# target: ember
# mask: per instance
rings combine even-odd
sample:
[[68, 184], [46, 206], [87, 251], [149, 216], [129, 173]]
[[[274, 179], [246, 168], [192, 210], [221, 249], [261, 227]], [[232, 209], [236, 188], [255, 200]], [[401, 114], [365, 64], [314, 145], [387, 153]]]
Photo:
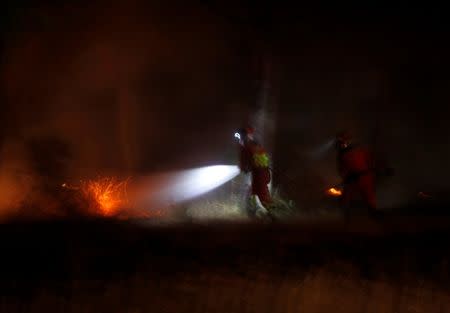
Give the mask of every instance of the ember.
[[342, 195], [342, 191], [338, 189], [333, 187], [334, 188], [331, 188], [327, 190], [327, 194], [333, 196], [337, 197]]
[[128, 203], [127, 191], [128, 179], [124, 181], [119, 181], [114, 178], [101, 178], [97, 180], [89, 180], [81, 183], [81, 190], [85, 197], [91, 201], [92, 208], [98, 213], [104, 216], [113, 216], [120, 212], [118, 211], [127, 207]]

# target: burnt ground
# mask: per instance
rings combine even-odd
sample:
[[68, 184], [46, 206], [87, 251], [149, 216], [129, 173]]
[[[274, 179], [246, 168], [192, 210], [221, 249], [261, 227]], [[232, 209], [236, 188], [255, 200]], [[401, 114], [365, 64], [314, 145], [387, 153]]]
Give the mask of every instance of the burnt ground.
[[2, 252], [0, 260], [1, 281], [0, 312], [272, 312], [450, 312], [450, 251], [448, 243], [450, 238], [450, 216], [423, 216], [389, 215], [374, 220], [362, 216], [341, 220], [297, 222], [289, 224], [226, 223], [157, 226], [144, 221], [65, 221], [25, 222], [5, 224], [0, 227]]

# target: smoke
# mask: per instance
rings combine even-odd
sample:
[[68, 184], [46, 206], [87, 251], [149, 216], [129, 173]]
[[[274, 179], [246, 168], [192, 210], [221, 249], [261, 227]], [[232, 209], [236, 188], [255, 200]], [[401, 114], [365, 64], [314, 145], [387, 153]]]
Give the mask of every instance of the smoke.
[[[205, 9], [180, 3], [161, 4], [138, 1], [114, 1], [105, 3], [95, 1], [85, 6], [70, 4], [35, 6], [24, 11], [9, 34], [3, 48], [1, 79], [6, 117], [0, 133], [9, 140], [2, 143], [1, 181], [7, 196], [2, 199], [5, 208], [23, 201], [25, 195], [37, 185], [43, 193], [66, 180], [73, 181], [99, 175], [127, 176], [175, 168], [189, 168], [212, 164], [229, 164], [235, 148], [230, 136], [244, 112], [255, 97], [251, 69], [252, 58], [244, 32]], [[334, 151], [327, 152], [329, 138], [342, 129], [349, 129], [363, 142], [371, 142], [371, 134], [377, 125], [383, 125], [377, 143], [395, 169], [398, 191], [392, 195], [407, 194], [420, 187], [431, 189], [445, 188], [449, 166], [443, 166], [450, 155], [446, 142], [448, 135], [445, 118], [436, 108], [448, 99], [446, 84], [429, 78], [431, 74], [412, 65], [423, 62], [420, 53], [411, 57], [406, 65], [403, 56], [417, 49], [395, 40], [397, 45], [404, 44], [404, 48], [390, 47], [393, 43], [376, 35], [365, 37], [360, 32], [338, 30], [332, 35], [312, 34], [313, 24], [289, 27], [273, 46], [273, 54], [278, 56], [276, 88], [267, 99], [277, 103], [279, 115], [257, 115], [268, 130], [277, 129], [275, 163], [278, 171], [294, 177], [293, 187], [299, 195], [299, 202], [314, 205], [312, 197], [339, 180], [336, 172]], [[439, 67], [447, 58], [446, 49], [430, 49], [435, 52], [433, 67]]]
[[[447, 161], [450, 151], [446, 143], [449, 131], [446, 125], [446, 116], [439, 107], [448, 100], [447, 84], [443, 80], [448, 70], [447, 50], [435, 49], [440, 52], [432, 56], [428, 52], [434, 50], [427, 48], [425, 52], [421, 47], [437, 46], [439, 40], [419, 38], [413, 40], [406, 38], [394, 43], [388, 38], [382, 38], [374, 32], [365, 35], [349, 27], [345, 32], [341, 29], [336, 29], [332, 36], [313, 34], [305, 31], [297, 38], [302, 46], [286, 41], [281, 49], [295, 56], [284, 58], [281, 105], [280, 130], [278, 137], [278, 165], [283, 165], [283, 170], [296, 178], [298, 201], [312, 206], [321, 199], [310, 199], [311, 189], [315, 188], [317, 192], [339, 181], [336, 169], [336, 156], [333, 150], [323, 154], [322, 158], [317, 158], [313, 147], [319, 147], [339, 130], [346, 129], [353, 133], [358, 142], [374, 146], [379, 156], [385, 159], [395, 170], [395, 176], [383, 182], [379, 187], [380, 207], [393, 207], [407, 204], [415, 199], [418, 190], [448, 191], [448, 178], [450, 171]], [[434, 60], [432, 65], [428, 66], [429, 60]], [[296, 162], [290, 160], [295, 154]]]
[[330, 152], [334, 146], [335, 142], [335, 138], [332, 138], [327, 140], [322, 144], [312, 149], [306, 151], [305, 154], [309, 157], [315, 159], [317, 159], [323, 157], [328, 153], [330, 153]]
[[0, 220], [3, 221], [12, 218], [29, 218], [52, 217], [66, 216], [69, 212], [69, 205], [66, 203], [62, 203], [58, 193], [61, 182], [66, 176], [66, 171], [67, 167], [65, 163], [68, 158], [68, 152], [64, 143], [53, 138], [39, 138], [38, 141], [31, 139], [28, 141], [13, 139], [9, 139], [3, 143], [0, 153], [0, 191], [1, 195], [0, 204]]
[[[21, 179], [18, 183], [12, 178], [18, 170], [26, 176], [50, 186], [100, 175], [114, 175], [127, 176], [174, 167], [189, 167], [196, 163], [220, 163], [234, 144], [228, 137], [235, 124], [233, 120], [246, 102], [246, 85], [249, 80], [242, 73], [243, 66], [248, 63], [239, 51], [241, 38], [230, 25], [200, 7], [191, 7], [180, 2], [163, 5], [141, 1], [114, 1], [106, 4], [96, 0], [85, 7], [70, 5], [42, 5], [24, 10], [5, 44], [1, 76], [4, 104], [9, 112], [9, 121], [1, 126], [1, 132], [22, 147], [21, 151], [5, 152], [19, 155], [2, 157], [2, 185], [15, 186], [22, 191], [11, 195], [11, 202], [17, 203], [19, 195], [27, 190]], [[56, 152], [64, 146], [68, 153]], [[11, 150], [3, 142], [3, 151]], [[208, 124], [201, 124], [199, 120], [207, 120]]]
[[174, 205], [191, 200], [209, 192], [231, 180], [239, 174], [239, 167], [232, 165], [216, 165], [192, 169], [168, 172], [155, 174], [151, 176], [141, 177], [134, 187], [134, 197], [141, 207], [166, 207], [169, 205]]
[[34, 175], [30, 175], [31, 171], [28, 162], [22, 157], [26, 154], [23, 146], [15, 142], [8, 141], [4, 143], [0, 152], [1, 161], [0, 166], [0, 189], [1, 193], [0, 202], [0, 219], [2, 220], [9, 217], [22, 207], [25, 202], [35, 183], [35, 179]]

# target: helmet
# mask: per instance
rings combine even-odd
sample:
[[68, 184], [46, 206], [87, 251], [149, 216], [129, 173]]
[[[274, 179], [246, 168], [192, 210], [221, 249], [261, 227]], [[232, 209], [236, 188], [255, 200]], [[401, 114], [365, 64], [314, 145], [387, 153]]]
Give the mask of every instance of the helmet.
[[255, 133], [255, 129], [253, 127], [249, 126], [248, 125], [245, 129], [245, 130], [248, 136], [249, 135], [253, 135]]
[[347, 131], [342, 131], [338, 133], [336, 137], [336, 147], [339, 149], [344, 149], [348, 147], [352, 142], [352, 135]]
[[235, 137], [241, 140], [244, 140], [249, 138], [253, 138], [253, 137], [255, 130], [253, 127], [249, 126], [242, 128], [238, 130], [235, 134]]

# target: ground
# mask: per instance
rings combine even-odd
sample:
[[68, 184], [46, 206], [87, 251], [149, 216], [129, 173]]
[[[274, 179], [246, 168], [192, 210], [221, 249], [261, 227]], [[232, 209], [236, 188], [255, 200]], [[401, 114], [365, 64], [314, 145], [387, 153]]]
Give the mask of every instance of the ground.
[[242, 221], [238, 223], [156, 225], [143, 220], [121, 222], [104, 220], [52, 221], [36, 223], [9, 223], [1, 226], [2, 256], [0, 260], [1, 282], [0, 312], [266, 312], [450, 312], [450, 282], [448, 245], [450, 218], [440, 216], [430, 217], [385, 216], [378, 221], [362, 217], [340, 220], [298, 222], [289, 224], [271, 224]]

